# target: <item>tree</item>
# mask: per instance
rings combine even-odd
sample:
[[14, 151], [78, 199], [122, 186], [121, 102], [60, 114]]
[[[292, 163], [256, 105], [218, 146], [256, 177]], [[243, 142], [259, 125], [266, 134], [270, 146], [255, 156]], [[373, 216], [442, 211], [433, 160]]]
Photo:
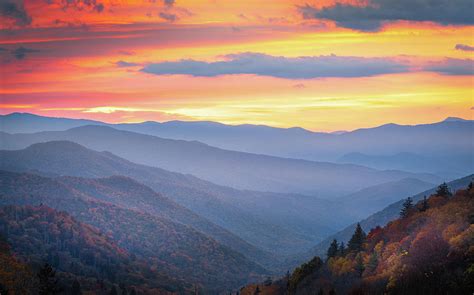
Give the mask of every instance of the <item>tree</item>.
[[116, 285], [112, 286], [112, 288], [109, 293], [109, 295], [118, 295], [118, 294], [117, 290], [115, 286]]
[[344, 256], [346, 251], [345, 245], [344, 242], [341, 242], [338, 249], [338, 256]]
[[260, 294], [261, 291], [260, 290], [258, 286], [257, 286], [254, 293], [256, 295], [256, 294]]
[[336, 239], [334, 239], [330, 245], [327, 251], [327, 259], [334, 257], [336, 257], [338, 254], [338, 243]]
[[355, 259], [355, 264], [354, 268], [359, 277], [361, 277], [363, 272], [364, 272], [365, 268], [363, 261], [363, 259], [361, 253], [358, 253]]
[[378, 265], [378, 260], [377, 255], [374, 251], [371, 255], [367, 264], [367, 268], [370, 272], [375, 271]]
[[328, 294], [331, 295], [336, 295], [336, 293], [333, 287], [332, 290], [331, 288]]
[[127, 295], [128, 293], [125, 285], [121, 283], [122, 284], [119, 284], [120, 289], [121, 291], [121, 295]]
[[56, 294], [60, 292], [60, 288], [58, 286], [58, 282], [56, 278], [55, 279], [55, 274], [56, 274], [52, 267], [52, 266], [47, 263], [45, 263], [41, 269], [39, 271], [37, 275], [39, 282], [39, 288], [38, 293], [41, 295], [45, 295]]
[[318, 292], [318, 295], [324, 295], [324, 292], [322, 288], [320, 288]]
[[75, 279], [72, 285], [71, 290], [71, 294], [74, 295], [78, 295], [82, 294], [81, 287], [79, 281], [76, 279]]
[[8, 290], [5, 286], [0, 283], [0, 295], [8, 295]]
[[400, 212], [400, 217], [403, 218], [407, 217], [411, 211], [413, 207], [413, 201], [411, 197], [408, 197], [404, 202], [402, 205], [402, 208]]
[[428, 208], [429, 210], [428, 200], [427, 202], [427, 198], [425, 195], [422, 201], [421, 200], [421, 205], [419, 209], [420, 212], [425, 212]]
[[365, 242], [366, 238], [366, 234], [361, 227], [359, 223], [358, 222], [355, 230], [354, 233], [348, 243], [348, 247], [349, 251], [359, 252], [363, 250], [363, 246]]
[[470, 191], [473, 187], [473, 182], [471, 181], [468, 186], [468, 191]]
[[447, 197], [451, 196], [452, 195], [447, 184], [445, 183], [443, 183], [437, 188], [436, 193], [438, 196]]

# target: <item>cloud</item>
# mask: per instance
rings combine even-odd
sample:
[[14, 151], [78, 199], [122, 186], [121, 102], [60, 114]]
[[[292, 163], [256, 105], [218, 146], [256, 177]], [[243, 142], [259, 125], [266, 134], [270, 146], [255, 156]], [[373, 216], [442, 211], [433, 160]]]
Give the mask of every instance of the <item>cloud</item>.
[[163, 4], [166, 6], [170, 7], [174, 5], [175, 4], [175, 0], [163, 0]]
[[358, 6], [349, 4], [337, 3], [335, 5], [321, 8], [317, 8], [308, 4], [296, 7], [304, 19], [323, 19], [332, 20], [336, 22], [338, 26], [365, 31], [375, 31], [380, 29], [384, 22], [403, 20], [410, 21], [429, 21], [447, 25], [469, 25], [474, 24], [473, 4], [472, 0], [459, 0], [455, 1], [449, 0], [368, 0], [367, 6]]
[[40, 50], [28, 48], [22, 47], [20, 47], [16, 49], [11, 51], [11, 52], [16, 59], [21, 60], [25, 58], [27, 54], [37, 52], [41, 51]]
[[314, 56], [290, 58], [286, 57], [247, 52], [247, 53], [232, 54], [224, 56], [226, 60], [213, 62], [207, 62], [192, 60], [183, 60], [172, 62], [168, 62], [152, 63], [145, 66], [142, 70], [144, 72], [159, 75], [173, 75], [177, 74], [208, 77], [223, 75], [242, 74], [251, 74], [263, 76], [269, 76], [288, 79], [308, 79], [324, 77], [359, 77], [372, 76], [384, 74], [404, 72], [409, 71], [406, 65], [390, 59], [377, 58], [345, 57], [332, 55], [326, 56]]
[[176, 21], [178, 19], [177, 15], [171, 13], [161, 12], [157, 15], [161, 18], [167, 21], [172, 22]]
[[124, 61], [120, 60], [122, 61], [117, 61], [115, 64], [119, 67], [132, 67], [137, 66], [140, 64], [129, 62]]
[[460, 59], [446, 58], [445, 60], [438, 62], [434, 62], [424, 67], [424, 70], [427, 71], [436, 72], [445, 75], [450, 75], [454, 76], [461, 75], [474, 75], [474, 60], [470, 59]]
[[306, 85], [302, 83], [299, 83], [292, 86], [292, 87], [297, 89], [301, 89], [306, 88]]
[[53, 4], [60, 5], [64, 11], [70, 8], [71, 8], [75, 10], [81, 11], [85, 9], [91, 10], [100, 13], [105, 9], [105, 7], [103, 3], [96, 0], [47, 0], [45, 1], [49, 4]]
[[474, 51], [474, 46], [471, 46], [463, 44], [456, 44], [455, 48], [456, 50], [467, 51]]
[[25, 26], [31, 24], [32, 20], [30, 15], [26, 11], [24, 6], [24, 2], [21, 0], [0, 0], [0, 16], [3, 17], [14, 20], [15, 24], [19, 26]]

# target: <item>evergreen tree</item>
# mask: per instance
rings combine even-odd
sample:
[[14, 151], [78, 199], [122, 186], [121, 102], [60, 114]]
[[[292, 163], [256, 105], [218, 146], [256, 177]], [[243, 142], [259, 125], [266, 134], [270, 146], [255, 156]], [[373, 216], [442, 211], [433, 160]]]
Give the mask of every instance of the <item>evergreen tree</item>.
[[120, 289], [121, 291], [121, 295], [127, 295], [128, 293], [126, 288], [124, 284], [120, 283], [122, 284], [119, 284]]
[[130, 293], [128, 294], [132, 295], [136, 295], [135, 287], [134, 289], [133, 286], [130, 290]]
[[72, 285], [71, 290], [71, 294], [74, 295], [78, 295], [82, 294], [82, 293], [81, 289], [80, 284], [77, 279], [75, 279]]
[[338, 254], [338, 243], [336, 239], [334, 239], [330, 245], [327, 251], [327, 259], [334, 257], [336, 257]]
[[439, 196], [448, 197], [452, 195], [447, 184], [445, 183], [443, 183], [437, 188], [436, 193]]
[[55, 279], [55, 274], [56, 274], [52, 267], [52, 266], [47, 263], [45, 263], [41, 269], [39, 271], [37, 275], [39, 282], [39, 288], [38, 293], [41, 295], [47, 295], [56, 294], [60, 292], [60, 288], [58, 286], [58, 282], [56, 278]]
[[421, 205], [419, 209], [420, 212], [425, 212], [429, 207], [428, 203], [427, 198], [425, 195], [422, 201], [421, 200]]
[[468, 186], [468, 191], [470, 191], [473, 187], [473, 182], [471, 181]]
[[333, 287], [332, 290], [331, 288], [328, 294], [331, 295], [336, 295], [336, 293]]
[[8, 290], [4, 285], [0, 283], [0, 295], [8, 295]]
[[109, 295], [118, 295], [118, 294], [117, 290], [115, 286], [116, 285], [112, 286], [112, 288], [109, 293]]
[[364, 272], [365, 268], [362, 257], [362, 256], [360, 253], [356, 255], [355, 262], [355, 270], [359, 277], [361, 277], [363, 272]]
[[344, 256], [346, 252], [346, 250], [344, 242], [341, 242], [338, 249], [338, 256]]
[[367, 269], [372, 272], [373, 271], [377, 268], [378, 264], [378, 260], [376, 252], [372, 253], [367, 264]]
[[320, 288], [318, 292], [318, 295], [324, 295], [324, 292], [322, 288]]
[[354, 233], [348, 243], [348, 250], [350, 251], [359, 252], [363, 250], [363, 245], [365, 242], [366, 238], [366, 234], [361, 227], [359, 223], [358, 222]]
[[261, 291], [260, 290], [258, 286], [257, 286], [254, 293], [255, 295], [260, 294]]
[[413, 207], [413, 202], [411, 197], [408, 197], [404, 202], [402, 205], [402, 208], [400, 212], [400, 217], [403, 218], [407, 217], [412, 209]]

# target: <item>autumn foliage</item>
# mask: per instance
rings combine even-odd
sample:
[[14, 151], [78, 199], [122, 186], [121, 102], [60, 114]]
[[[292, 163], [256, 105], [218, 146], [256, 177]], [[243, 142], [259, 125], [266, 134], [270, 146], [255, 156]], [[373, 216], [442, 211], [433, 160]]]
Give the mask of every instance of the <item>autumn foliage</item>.
[[[271, 292], [267, 292], [264, 285], [259, 286], [261, 294], [429, 294], [472, 294], [474, 287], [474, 191], [471, 186], [452, 195], [446, 192], [445, 186], [440, 186], [438, 193], [420, 202], [404, 212], [400, 218], [389, 223], [384, 228], [378, 227], [372, 229], [365, 238], [359, 227], [354, 234], [351, 245], [346, 253], [336, 255], [334, 249], [328, 249], [332, 256], [323, 264], [307, 263], [300, 267], [290, 276], [277, 281], [278, 289], [274, 283]], [[358, 247], [362, 237], [364, 241], [359, 249]], [[309, 264], [314, 266], [308, 271]], [[306, 269], [302, 276], [301, 269]]]

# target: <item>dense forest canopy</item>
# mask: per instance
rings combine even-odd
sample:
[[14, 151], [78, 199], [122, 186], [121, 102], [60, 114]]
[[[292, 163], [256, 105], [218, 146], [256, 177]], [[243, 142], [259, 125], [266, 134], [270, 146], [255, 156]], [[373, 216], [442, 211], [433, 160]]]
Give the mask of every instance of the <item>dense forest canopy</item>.
[[328, 247], [326, 260], [316, 257], [295, 269], [293, 273], [270, 284], [251, 285], [242, 289], [240, 294], [394, 294], [471, 294], [474, 289], [474, 191], [472, 183], [465, 189], [459, 190], [453, 195], [445, 184], [440, 185], [436, 193], [414, 205], [409, 197], [405, 202], [399, 218], [382, 227], [374, 228], [366, 235], [358, 225], [347, 247], [335, 240]]

